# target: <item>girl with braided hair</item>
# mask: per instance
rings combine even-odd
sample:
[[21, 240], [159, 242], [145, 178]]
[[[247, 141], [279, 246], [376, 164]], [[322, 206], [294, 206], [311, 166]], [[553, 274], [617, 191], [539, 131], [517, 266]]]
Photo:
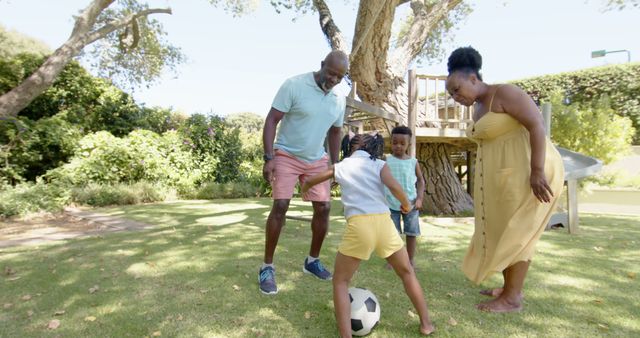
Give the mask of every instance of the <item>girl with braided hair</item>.
[[390, 217], [384, 190], [385, 185], [401, 203], [402, 212], [410, 212], [411, 204], [399, 183], [393, 177], [389, 168], [384, 161], [377, 158], [380, 143], [377, 137], [365, 133], [354, 136], [349, 142], [350, 156], [335, 164], [323, 172], [307, 179], [302, 186], [303, 194], [315, 185], [332, 178], [342, 187], [342, 197], [347, 223], [345, 232], [338, 248], [333, 279], [333, 298], [338, 329], [342, 337], [351, 337], [350, 304], [348, 289], [351, 278], [359, 266], [361, 260], [368, 260], [374, 249], [379, 257], [386, 259], [403, 282], [405, 291], [413, 304], [420, 318], [420, 332], [426, 336], [435, 330], [429, 318], [427, 306], [422, 289], [409, 260], [404, 244]]

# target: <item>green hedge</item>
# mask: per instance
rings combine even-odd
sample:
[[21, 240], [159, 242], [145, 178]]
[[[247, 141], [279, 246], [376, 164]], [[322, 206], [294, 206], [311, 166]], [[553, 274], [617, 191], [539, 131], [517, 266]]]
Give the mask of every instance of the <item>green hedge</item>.
[[512, 83], [520, 87], [525, 91], [538, 103], [542, 101], [549, 101], [555, 92], [562, 92], [571, 103], [582, 104], [588, 104], [603, 96], [608, 96], [612, 108], [618, 115], [630, 118], [635, 129], [633, 144], [640, 144], [640, 63], [630, 63], [626, 64], [598, 67], [576, 71], [512, 81]]

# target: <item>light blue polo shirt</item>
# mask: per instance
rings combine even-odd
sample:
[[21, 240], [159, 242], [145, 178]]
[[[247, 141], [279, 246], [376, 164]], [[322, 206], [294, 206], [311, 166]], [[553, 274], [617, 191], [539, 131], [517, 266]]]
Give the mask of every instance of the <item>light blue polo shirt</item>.
[[272, 107], [285, 114], [279, 124], [274, 148], [285, 151], [302, 160], [308, 162], [317, 161], [325, 155], [324, 142], [328, 131], [331, 126], [342, 127], [346, 104], [346, 100], [344, 96], [336, 94], [333, 89], [327, 95], [319, 88], [314, 79], [312, 72], [292, 77], [286, 80], [277, 93], [272, 103]]

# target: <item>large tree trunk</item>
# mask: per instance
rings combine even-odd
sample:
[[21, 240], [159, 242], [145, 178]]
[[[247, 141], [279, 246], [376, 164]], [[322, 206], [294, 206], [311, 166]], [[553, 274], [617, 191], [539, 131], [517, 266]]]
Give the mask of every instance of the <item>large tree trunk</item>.
[[171, 9], [147, 9], [129, 15], [120, 19], [112, 21], [97, 29], [92, 29], [98, 17], [115, 0], [94, 0], [78, 15], [71, 35], [67, 41], [60, 47], [31, 75], [16, 87], [0, 97], [0, 118], [14, 117], [52, 84], [63, 69], [85, 46], [105, 37], [109, 34], [132, 23], [137, 18], [156, 13], [164, 13], [171, 14]]
[[416, 153], [425, 181], [425, 192], [423, 204], [423, 208], [427, 213], [439, 215], [443, 214], [448, 215], [454, 215], [473, 210], [473, 202], [470, 195], [464, 190], [455, 171], [455, 169], [451, 163], [449, 156], [451, 146], [443, 143], [420, 143]]

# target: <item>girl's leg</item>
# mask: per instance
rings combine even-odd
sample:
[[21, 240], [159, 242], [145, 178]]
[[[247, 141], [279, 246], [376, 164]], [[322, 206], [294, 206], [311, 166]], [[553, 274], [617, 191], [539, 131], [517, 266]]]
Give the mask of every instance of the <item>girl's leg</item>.
[[406, 292], [414, 306], [420, 318], [420, 333], [427, 335], [431, 333], [435, 330], [429, 318], [427, 306], [422, 289], [416, 277], [414, 270], [410, 264], [406, 248], [402, 248], [387, 258], [387, 261], [391, 264], [395, 271], [402, 281]]
[[477, 305], [477, 308], [484, 311], [495, 312], [509, 312], [520, 311], [522, 308], [522, 293], [524, 282], [530, 263], [530, 261], [521, 261], [506, 268], [503, 273], [505, 278], [503, 290], [498, 297], [490, 301], [481, 303]]
[[350, 301], [348, 291], [350, 280], [360, 264], [360, 259], [344, 255], [338, 252], [335, 262], [333, 280], [333, 298], [335, 311], [335, 315], [338, 326], [340, 337], [351, 337]]

